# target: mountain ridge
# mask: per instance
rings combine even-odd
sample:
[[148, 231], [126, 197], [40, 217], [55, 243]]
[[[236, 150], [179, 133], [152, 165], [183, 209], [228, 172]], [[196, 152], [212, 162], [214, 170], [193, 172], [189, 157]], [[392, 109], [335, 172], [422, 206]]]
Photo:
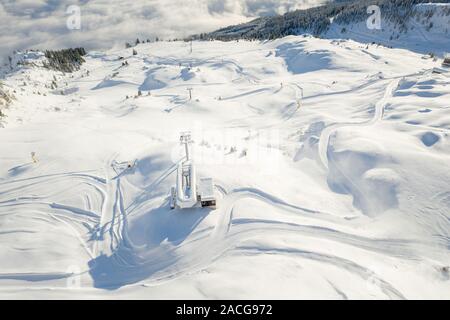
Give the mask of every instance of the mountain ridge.
[[[425, 53], [422, 49], [426, 49], [423, 45], [428, 43], [435, 44], [434, 34], [450, 39], [449, 33], [450, 19], [450, 0], [427, 1], [423, 0], [397, 0], [393, 1], [383, 0], [364, 0], [362, 1], [339, 1], [303, 10], [298, 10], [274, 17], [261, 17], [247, 23], [227, 27], [208, 33], [192, 36], [191, 39], [202, 40], [217, 40], [228, 41], [244, 39], [249, 40], [271, 40], [291, 35], [311, 34], [316, 37], [333, 38], [346, 38], [364, 42], [376, 42], [389, 46], [402, 47]], [[367, 9], [373, 5], [379, 6], [381, 15], [381, 28], [377, 30], [367, 28], [366, 23], [371, 16]], [[430, 48], [430, 51], [437, 51], [441, 55], [450, 50], [449, 44], [441, 44], [436, 48]], [[402, 41], [411, 43], [402, 45]], [[420, 36], [424, 39], [416, 39]], [[440, 46], [444, 50], [439, 50]]]

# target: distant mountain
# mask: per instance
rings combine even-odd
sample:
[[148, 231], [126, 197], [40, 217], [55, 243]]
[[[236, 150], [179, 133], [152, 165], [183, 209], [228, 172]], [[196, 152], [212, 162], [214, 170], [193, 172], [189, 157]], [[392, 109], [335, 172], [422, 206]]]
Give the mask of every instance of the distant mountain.
[[[415, 40], [414, 43], [421, 42], [432, 42], [437, 33], [442, 41], [442, 37], [449, 37], [450, 19], [450, 0], [354, 0], [352, 1], [334, 1], [318, 7], [290, 12], [280, 16], [258, 18], [248, 23], [228, 27], [209, 33], [193, 36], [194, 39], [212, 40], [211, 39], [227, 41], [241, 39], [257, 39], [262, 40], [279, 38], [290, 35], [311, 34], [318, 37], [349, 38], [366, 41], [372, 41], [390, 44], [398, 46], [405, 46], [409, 44], [401, 44], [402, 40]], [[369, 18], [368, 7], [376, 4], [381, 9], [381, 30], [374, 30], [367, 28], [366, 22]]]

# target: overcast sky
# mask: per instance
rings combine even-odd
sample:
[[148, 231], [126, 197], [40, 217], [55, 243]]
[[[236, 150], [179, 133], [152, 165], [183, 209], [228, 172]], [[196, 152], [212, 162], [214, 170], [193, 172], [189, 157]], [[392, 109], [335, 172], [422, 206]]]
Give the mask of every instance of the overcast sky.
[[[31, 48], [41, 49], [83, 46], [89, 49], [104, 49], [123, 45], [125, 41], [132, 41], [137, 37], [144, 39], [153, 37], [168, 38], [183, 37], [193, 34], [211, 31], [221, 27], [244, 22], [261, 15], [280, 14], [290, 10], [309, 7], [325, 1], [326, 0], [77, 0], [0, 0], [0, 57], [5, 57], [15, 50]], [[81, 30], [70, 30], [67, 26], [67, 20], [75, 16], [66, 12], [70, 5], [77, 5], [80, 9], [81, 15]]]

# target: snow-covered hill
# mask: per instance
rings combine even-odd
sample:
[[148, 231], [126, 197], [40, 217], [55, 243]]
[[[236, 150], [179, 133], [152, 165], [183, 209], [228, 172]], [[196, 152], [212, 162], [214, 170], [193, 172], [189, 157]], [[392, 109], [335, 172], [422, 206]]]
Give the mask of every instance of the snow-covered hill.
[[385, 12], [381, 11], [381, 29], [369, 29], [367, 26], [367, 19], [356, 23], [344, 23], [342, 20], [332, 24], [324, 36], [328, 38], [342, 37], [351, 39], [362, 42], [375, 42], [399, 48], [403, 48], [422, 53], [427, 53], [432, 52], [441, 56], [447, 52], [450, 52], [450, 3], [422, 3], [414, 6], [409, 10], [402, 14], [406, 17], [399, 19], [390, 19], [385, 17]]
[[[448, 165], [450, 158], [449, 72], [439, 71], [441, 60], [427, 59], [410, 51], [354, 42], [291, 36], [273, 41], [254, 42], [192, 42], [193, 53], [186, 42], [163, 42], [138, 45], [134, 56], [131, 49], [90, 53], [79, 71], [65, 74], [36, 66], [21, 67], [5, 76], [4, 83], [17, 99], [6, 111], [5, 128], [0, 129], [0, 297], [5, 298], [305, 298], [353, 299], [360, 298], [450, 298], [450, 176]], [[174, 170], [180, 158], [179, 132], [192, 130], [198, 174], [214, 178], [219, 199], [217, 209], [169, 210], [169, 191], [175, 180]]]
[[[264, 17], [242, 24], [221, 29], [211, 33], [194, 36], [194, 38], [227, 40], [244, 39], [274, 39], [289, 35], [313, 34], [318, 37], [333, 39], [341, 38], [350, 39], [361, 42], [373, 42], [393, 47], [406, 49], [421, 53], [434, 53], [440, 55], [450, 51], [450, 4], [448, 0], [437, 0], [428, 2], [424, 0], [361, 0], [356, 1], [333, 1], [325, 5], [304, 10], [289, 12], [282, 16]], [[371, 9], [374, 5], [378, 6], [378, 11]]]

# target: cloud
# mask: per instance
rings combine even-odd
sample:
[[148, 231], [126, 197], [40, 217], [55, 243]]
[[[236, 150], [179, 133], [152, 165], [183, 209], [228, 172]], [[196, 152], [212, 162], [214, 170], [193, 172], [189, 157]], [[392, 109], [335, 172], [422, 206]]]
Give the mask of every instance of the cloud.
[[[288, 11], [312, 6], [325, 2], [325, 0], [183, 0], [34, 0], [1, 0], [0, 5], [0, 57], [4, 57], [16, 50], [36, 48], [41, 49], [53, 49], [78, 46], [83, 46], [89, 49], [104, 49], [123, 44], [127, 41], [131, 41], [137, 37], [144, 39], [157, 37], [164, 38], [180, 38], [193, 34], [212, 31], [221, 27], [244, 22], [262, 15], [282, 14]], [[69, 30], [66, 24], [71, 15], [65, 12], [70, 5], [78, 5], [81, 13], [81, 30]]]

